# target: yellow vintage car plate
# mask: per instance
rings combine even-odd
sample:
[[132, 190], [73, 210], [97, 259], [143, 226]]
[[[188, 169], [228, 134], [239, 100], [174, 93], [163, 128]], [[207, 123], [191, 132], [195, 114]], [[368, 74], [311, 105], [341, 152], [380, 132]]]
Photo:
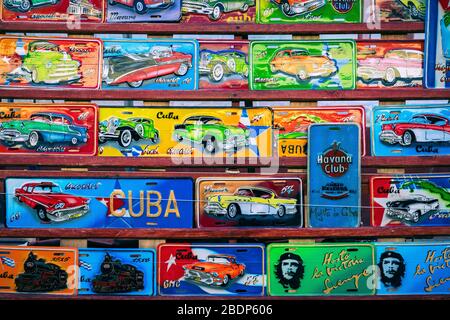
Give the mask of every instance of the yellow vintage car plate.
[[273, 142], [272, 135], [272, 110], [268, 108], [161, 108], [148, 107], [150, 108], [100, 108], [99, 115], [99, 156], [152, 157], [227, 157], [231, 156], [240, 157], [272, 157]]

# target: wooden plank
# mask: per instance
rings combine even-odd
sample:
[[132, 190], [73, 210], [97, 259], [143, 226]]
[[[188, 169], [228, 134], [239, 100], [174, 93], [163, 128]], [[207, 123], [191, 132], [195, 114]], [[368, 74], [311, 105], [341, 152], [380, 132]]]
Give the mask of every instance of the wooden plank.
[[156, 250], [159, 244], [165, 243], [166, 241], [162, 239], [156, 239], [148, 240], [150, 239], [147, 239], [143, 240], [139, 240], [139, 248], [151, 248]]
[[88, 241], [84, 239], [62, 239], [60, 242], [60, 246], [63, 247], [84, 248], [87, 248], [87, 243]]

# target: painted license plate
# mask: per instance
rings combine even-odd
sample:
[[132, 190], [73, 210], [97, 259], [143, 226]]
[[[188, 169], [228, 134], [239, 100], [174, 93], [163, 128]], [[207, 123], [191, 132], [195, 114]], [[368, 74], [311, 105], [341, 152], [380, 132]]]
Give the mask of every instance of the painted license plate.
[[102, 46], [100, 40], [94, 40], [67, 38], [38, 38], [1, 36], [0, 40], [0, 56], [4, 57], [0, 61], [0, 87], [9, 88], [30, 88], [36, 89], [46, 87], [65, 89], [81, 88], [86, 89], [97, 89], [100, 84], [100, 71]]
[[248, 89], [249, 59], [248, 61], [249, 41], [214, 41], [200, 40], [199, 85], [200, 89]]
[[158, 285], [159, 295], [165, 296], [170, 295], [196, 296], [200, 295], [241, 296], [264, 296], [265, 278], [264, 266], [265, 262], [264, 251], [264, 246], [259, 244], [220, 245], [180, 244], [163, 244], [158, 247]]
[[358, 295], [375, 295], [374, 272], [374, 249], [372, 244], [320, 244], [312, 245], [297, 243], [299, 244], [270, 244], [267, 249], [268, 294], [272, 296], [306, 296], [310, 295], [319, 296]]
[[151, 179], [62, 178], [6, 178], [6, 225], [10, 228], [156, 228], [192, 228], [194, 211], [193, 204], [193, 181], [187, 178]]
[[327, 90], [355, 89], [356, 73], [356, 46], [354, 41], [350, 40], [308, 41], [252, 41], [250, 48], [250, 85], [252, 90], [275, 90], [279, 89], [292, 90], [329, 89]]
[[54, 247], [56, 248], [44, 247], [0, 246], [0, 272], [2, 276], [0, 278], [0, 292], [5, 293], [27, 293], [42, 294], [65, 295], [75, 295], [77, 287], [77, 269], [78, 255], [76, 249]]
[[450, 8], [447, 1], [439, 1], [429, 1], [429, 5], [427, 9], [427, 17], [425, 25], [426, 30], [425, 35], [425, 54], [426, 58], [425, 63], [425, 68], [424, 83], [427, 88], [450, 88], [450, 77], [449, 73], [450, 67]]
[[183, 22], [190, 23], [251, 23], [255, 21], [256, 11], [256, 0], [213, 0], [209, 1], [195, 0], [182, 0], [182, 8]]
[[409, 106], [377, 107], [373, 108], [372, 123], [372, 153], [376, 156], [439, 156], [450, 155], [450, 105], [425, 105], [416, 107]]
[[423, 71], [423, 61], [424, 55], [423, 50], [423, 41], [378, 41], [357, 41], [357, 56], [358, 60], [357, 71], [357, 88], [367, 88], [416, 87], [422, 87]]
[[4, 21], [35, 21], [39, 24], [39, 21], [63, 21], [67, 23], [69, 27], [76, 28], [78, 22], [102, 22], [104, 18], [104, 0], [86, 0], [82, 1], [62, 0], [4, 0], [3, 2], [1, 19]]
[[173, 157], [174, 161], [181, 157], [224, 157], [228, 156], [245, 157], [270, 157], [272, 153], [272, 110], [268, 108], [168, 108], [101, 108], [99, 120], [99, 156], [153, 157], [168, 156]]
[[425, 17], [426, 11], [426, 4], [427, 0], [369, 0], [372, 1], [371, 5], [375, 7], [374, 13], [378, 15], [376, 21], [387, 22], [393, 22], [404, 21], [408, 22], [417, 21], [423, 21]]
[[97, 107], [93, 104], [78, 104], [76, 105], [64, 104], [39, 105], [35, 104], [5, 103], [0, 105], [0, 154], [40, 154], [83, 155], [94, 156], [97, 151]]
[[218, 227], [231, 226], [235, 227], [266, 226], [281, 227], [286, 226], [301, 227], [303, 223], [302, 196], [302, 180], [298, 178], [261, 178], [257, 177], [235, 178], [213, 177], [211, 178], [199, 178], [196, 183], [197, 223], [198, 227]]
[[134, 1], [120, 0], [107, 0], [107, 22], [112, 23], [119, 23], [124, 22], [128, 23], [133, 22], [162, 22], [179, 21], [181, 18], [181, 0], [138, 0]]
[[305, 157], [307, 154], [308, 130], [309, 126], [314, 123], [344, 123], [353, 122], [359, 124], [361, 128], [361, 144], [362, 156], [365, 156], [365, 140], [363, 134], [365, 131], [365, 111], [363, 107], [345, 107], [295, 108], [291, 107], [287, 108], [277, 107], [274, 110], [274, 127], [278, 132], [278, 155], [281, 157]]
[[342, 0], [334, 0], [330, 1], [324, 0], [314, 0], [310, 1], [296, 0], [289, 1], [275, 0], [257, 0], [257, 12], [256, 19], [258, 23], [268, 24], [289, 23], [358, 23], [362, 22], [362, 16], [363, 0], [356, 0], [352, 1]]
[[361, 174], [360, 151], [360, 128], [357, 124], [349, 123], [347, 124], [312, 124], [309, 128], [308, 134], [310, 141], [308, 148], [308, 186], [309, 212], [307, 216], [308, 226], [313, 227], [358, 227], [360, 223]]
[[446, 226], [450, 225], [450, 175], [418, 175], [405, 175], [381, 177], [372, 177], [370, 186], [371, 190], [371, 209], [372, 207], [371, 222], [372, 226], [405, 226]]
[[102, 89], [130, 89], [159, 90], [194, 90], [198, 88], [198, 42], [195, 40], [168, 40], [160, 39], [158, 40], [104, 40], [102, 85]]
[[79, 249], [79, 282], [78, 295], [85, 295], [97, 294], [104, 295], [143, 295], [150, 296], [155, 295], [156, 255], [153, 249], [92, 249]]
[[448, 262], [450, 258], [450, 243], [416, 242], [407, 244], [395, 243], [377, 243], [375, 246], [377, 256], [376, 261], [380, 275], [377, 290], [377, 295], [419, 295], [450, 294], [450, 268]]

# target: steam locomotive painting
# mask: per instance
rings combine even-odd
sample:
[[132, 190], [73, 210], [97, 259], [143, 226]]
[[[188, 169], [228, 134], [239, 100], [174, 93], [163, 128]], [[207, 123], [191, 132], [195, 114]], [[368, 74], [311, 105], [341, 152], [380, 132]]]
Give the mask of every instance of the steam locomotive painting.
[[153, 287], [154, 283], [153, 277], [154, 273], [154, 263], [155, 259], [153, 250], [147, 249], [80, 249], [80, 259], [79, 263], [80, 269], [79, 294], [98, 294], [143, 295], [152, 295], [154, 291]]

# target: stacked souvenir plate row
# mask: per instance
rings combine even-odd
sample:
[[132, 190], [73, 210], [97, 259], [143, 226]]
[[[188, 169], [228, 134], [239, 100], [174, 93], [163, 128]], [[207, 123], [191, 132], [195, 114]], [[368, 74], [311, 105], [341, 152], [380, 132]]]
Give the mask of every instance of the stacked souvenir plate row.
[[79, 23], [88, 22], [105, 22], [110, 23], [133, 22], [174, 22], [178, 21], [204, 23], [249, 23], [254, 22], [266, 24], [293, 23], [363, 23], [363, 12], [367, 12], [369, 5], [374, 7], [373, 12], [379, 12], [379, 21], [420, 21], [424, 19], [426, 8], [426, 0], [334, 0], [330, 1], [322, 0], [290, 0], [286, 1], [276, 0], [210, 0], [206, 1], [198, 0], [94, 0], [77, 1], [67, 0], [3, 0], [1, 20], [6, 21], [43, 21]]
[[266, 249], [263, 244], [161, 244], [156, 251], [152, 249], [78, 249], [58, 247], [22, 247], [0, 246], [0, 262], [1, 268], [0, 293], [30, 293], [64, 295], [100, 295], [227, 296], [335, 296], [404, 295], [421, 295], [450, 294], [450, 269], [448, 263], [450, 256], [450, 244], [441, 242], [384, 243], [362, 242], [358, 243], [318, 244], [269, 244]]

